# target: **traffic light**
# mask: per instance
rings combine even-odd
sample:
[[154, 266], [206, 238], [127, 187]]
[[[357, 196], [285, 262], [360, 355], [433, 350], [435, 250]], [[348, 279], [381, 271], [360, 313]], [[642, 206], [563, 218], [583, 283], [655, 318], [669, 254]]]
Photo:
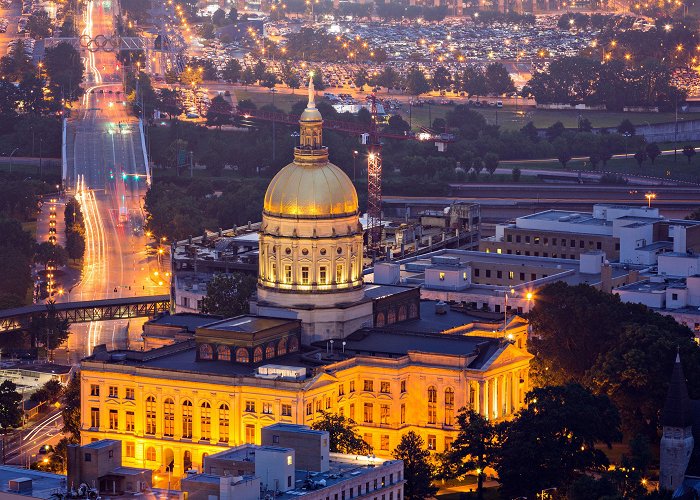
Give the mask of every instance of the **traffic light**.
[[127, 174], [126, 172], [122, 172], [122, 179], [125, 180], [127, 179]]
[[112, 170], [110, 170], [109, 173], [110, 179], [114, 180], [112, 179], [114, 179], [114, 174]]

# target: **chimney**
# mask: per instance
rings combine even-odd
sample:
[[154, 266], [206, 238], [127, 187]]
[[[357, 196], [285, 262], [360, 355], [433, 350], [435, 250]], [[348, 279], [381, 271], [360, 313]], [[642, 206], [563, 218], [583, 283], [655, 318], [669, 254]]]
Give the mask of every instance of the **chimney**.
[[607, 293], [612, 293], [612, 268], [607, 260], [601, 268], [601, 290]]

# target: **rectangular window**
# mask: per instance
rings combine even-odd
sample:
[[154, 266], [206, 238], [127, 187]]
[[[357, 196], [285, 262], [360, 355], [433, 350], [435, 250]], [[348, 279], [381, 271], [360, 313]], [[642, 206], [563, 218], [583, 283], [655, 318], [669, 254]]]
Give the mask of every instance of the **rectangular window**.
[[598, 241], [597, 243], [596, 241], [596, 249], [601, 250], [602, 248], [602, 242]]
[[444, 441], [445, 451], [449, 451], [452, 447], [452, 446], [454, 439], [451, 437], [445, 437]]
[[508, 278], [512, 280], [513, 278], [514, 280], [514, 273], [513, 271], [509, 271], [508, 276]]
[[389, 424], [390, 422], [390, 406], [383, 403], [380, 407], [380, 423], [383, 424]]
[[292, 282], [292, 266], [290, 265], [285, 265], [284, 268], [284, 283], [288, 284]]
[[135, 398], [135, 389], [133, 388], [126, 388], [125, 391], [125, 399], [130, 400], [134, 400]]
[[311, 402], [310, 402], [306, 404], [306, 415], [309, 416], [313, 414], [313, 406]]
[[678, 300], [678, 294], [676, 293], [672, 293], [672, 300], [674, 301]]
[[254, 444], [256, 436], [255, 425], [251, 424], [246, 424], [245, 429], [245, 442], [248, 443]]
[[386, 394], [387, 394], [391, 392], [390, 386], [390, 382], [386, 382], [382, 381], [380, 384], [380, 392]]
[[349, 416], [350, 420], [355, 420], [355, 407], [354, 403], [351, 403], [349, 406]]
[[503, 271], [499, 270], [497, 272], [497, 278], [500, 279], [502, 278], [502, 272]]
[[373, 404], [371, 403], [364, 403], [364, 407], [363, 420], [366, 423], [373, 423]]
[[125, 456], [128, 458], [134, 458], [135, 456], [135, 443], [133, 442], [126, 442], [125, 445]]
[[487, 268], [486, 273], [486, 277], [489, 278], [491, 277], [491, 270], [488, 270]]
[[480, 270], [479, 268], [475, 268], [473, 272], [475, 277], [479, 277], [480, 275]]
[[531, 239], [529, 235], [526, 235], [525, 237], [525, 241], [526, 243], [530, 243]]
[[93, 396], [99, 397], [100, 393], [100, 386], [96, 384], [91, 384], [90, 387], [90, 395]]
[[[370, 433], [365, 433], [363, 437], [363, 439], [371, 448], [372, 446], [372, 434]], [[376, 485], [375, 488], [376, 490]], [[376, 480], [375, 481], [376, 483]]]
[[109, 410], [109, 429], [112, 430], [118, 430], [119, 427], [118, 422], [118, 411], [116, 410]]
[[516, 235], [516, 242], [519, 243], [521, 242], [521, 235]]
[[576, 241], [572, 239], [570, 241], [570, 247], [573, 248], [576, 246]]
[[301, 283], [305, 285], [309, 285], [309, 267], [307, 266], [302, 266], [301, 271]]
[[338, 395], [339, 397], [344, 395], [345, 393], [345, 388], [344, 384], [340, 383], [338, 387]]
[[118, 398], [118, 387], [116, 386], [109, 386], [109, 397], [112, 398]]
[[273, 407], [272, 403], [268, 402], [264, 402], [262, 406], [262, 413], [265, 414], [269, 415], [273, 414]]
[[349, 384], [349, 391], [350, 393], [354, 393], [355, 391], [355, 381], [350, 381]]
[[387, 451], [389, 450], [389, 435], [381, 435], [380, 438], [380, 450]]
[[556, 246], [557, 244], [557, 238], [553, 238], [552, 241], [552, 245]]
[[540, 244], [540, 237], [536, 236], [535, 238], [534, 236], [534, 244]]
[[200, 435], [202, 440], [211, 440], [211, 409], [208, 405], [201, 407], [200, 422]]
[[336, 267], [336, 283], [342, 283], [346, 280], [343, 279], [344, 269], [343, 264], [337, 264]]
[[440, 272], [439, 275], [439, 280], [444, 281], [445, 279], [445, 272]]
[[93, 408], [95, 407], [91, 408], [91, 428], [98, 429], [100, 425], [100, 412], [99, 408]]
[[326, 284], [327, 282], [327, 269], [324, 265], [319, 268], [319, 284]]
[[255, 401], [252, 401], [248, 400], [246, 401], [245, 402], [245, 411], [249, 413], [255, 413]]
[[406, 380], [401, 380], [400, 385], [400, 391], [401, 393], [405, 393], [406, 391]]
[[363, 385], [363, 390], [367, 392], [373, 392], [373, 380], [364, 380]]
[[281, 407], [281, 415], [291, 417], [292, 415], [292, 406], [288, 404], [282, 404]]
[[406, 422], [406, 406], [405, 404], [401, 404], [400, 411], [400, 422], [401, 424], [405, 424]]
[[434, 435], [428, 435], [427, 441], [428, 449], [429, 450], [436, 450], [436, 436]]
[[130, 411], [127, 411], [125, 415], [125, 430], [128, 432], [134, 432], [135, 428], [135, 423], [134, 412]]
[[432, 425], [436, 424], [437, 418], [437, 412], [436, 407], [434, 403], [432, 403], [428, 405], [428, 424]]

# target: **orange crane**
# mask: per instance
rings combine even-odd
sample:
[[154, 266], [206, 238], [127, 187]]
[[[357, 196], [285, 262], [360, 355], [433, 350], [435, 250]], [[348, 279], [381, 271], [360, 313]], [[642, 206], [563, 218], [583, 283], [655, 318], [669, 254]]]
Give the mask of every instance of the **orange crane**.
[[[381, 242], [382, 214], [381, 206], [382, 202], [382, 152], [381, 138], [401, 140], [433, 141], [441, 152], [447, 143], [454, 142], [454, 135], [445, 133], [439, 134], [423, 128], [419, 134], [395, 134], [383, 132], [378, 129], [377, 108], [376, 96], [371, 94], [371, 110], [372, 119], [369, 125], [336, 120], [323, 120], [324, 129], [356, 135], [361, 137], [363, 142], [368, 147], [367, 166], [368, 183], [367, 210], [368, 249], [378, 250]], [[292, 125], [298, 124], [299, 116], [267, 111], [235, 108], [232, 114], [245, 120], [259, 120], [277, 122]]]

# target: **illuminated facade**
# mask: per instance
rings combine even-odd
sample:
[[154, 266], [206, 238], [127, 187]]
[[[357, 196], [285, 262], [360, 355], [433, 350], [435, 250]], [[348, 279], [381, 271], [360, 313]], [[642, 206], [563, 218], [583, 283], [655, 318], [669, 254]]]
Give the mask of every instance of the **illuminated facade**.
[[272, 179], [265, 194], [259, 243], [259, 264], [257, 301], [251, 306], [251, 312], [267, 316], [290, 317], [290, 311], [301, 321], [305, 339], [309, 341], [343, 337], [364, 326], [371, 326], [371, 304], [365, 299], [362, 280], [363, 230], [360, 223], [357, 193], [350, 179], [340, 168], [328, 161], [328, 149], [322, 143], [323, 119], [315, 105], [313, 83], [309, 82], [309, 103], [300, 118], [300, 145], [294, 148], [294, 161], [286, 166]]
[[[406, 431], [414, 430], [421, 435], [431, 450], [443, 452], [456, 436], [455, 417], [460, 408], [468, 405], [492, 419], [507, 418], [522, 407], [528, 384], [528, 366], [531, 356], [523, 346], [496, 338], [472, 337], [450, 334], [419, 334], [361, 331], [347, 338], [346, 359], [327, 355], [322, 348], [311, 354], [291, 353], [274, 362], [302, 367], [305, 359], [317, 359], [323, 366], [306, 365], [306, 375], [298, 378], [266, 376], [248, 366], [226, 361], [197, 361], [197, 345], [193, 342], [185, 342], [146, 352], [99, 353], [83, 362], [81, 374], [82, 427], [81, 436], [83, 444], [98, 439], [117, 439], [123, 442], [123, 465], [156, 469], [164, 473], [171, 464], [174, 476], [181, 476], [189, 468], [201, 468], [203, 457], [241, 443], [260, 443], [260, 428], [278, 422], [310, 425], [321, 416], [321, 411], [340, 413], [356, 421], [359, 434], [372, 445], [377, 456], [388, 457]], [[385, 345], [388, 352], [377, 353]]]

